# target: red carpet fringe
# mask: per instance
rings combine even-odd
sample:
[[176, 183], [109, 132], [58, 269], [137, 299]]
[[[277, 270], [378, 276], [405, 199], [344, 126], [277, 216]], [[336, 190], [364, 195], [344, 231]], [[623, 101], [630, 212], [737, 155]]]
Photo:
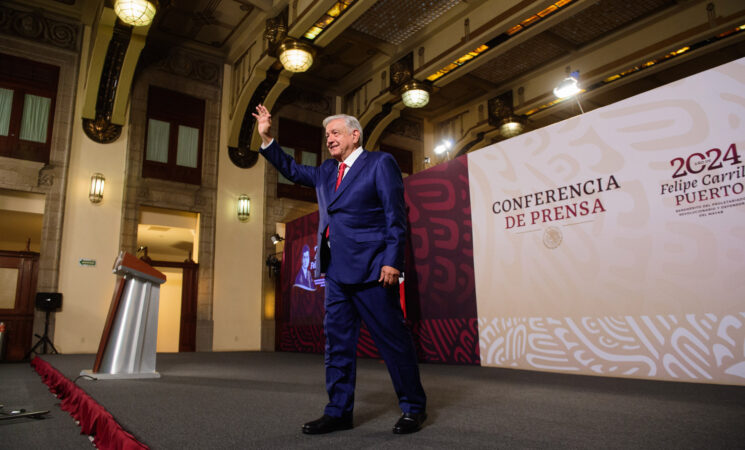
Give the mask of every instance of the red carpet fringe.
[[107, 411], [80, 388], [61, 374], [48, 363], [36, 356], [31, 362], [31, 366], [35, 369], [52, 393], [61, 400], [61, 409], [68, 412], [79, 424], [81, 428], [81, 433], [94, 437], [94, 445], [98, 448], [104, 450], [121, 450], [148, 449], [148, 447], [138, 441], [129, 433], [123, 430], [110, 413]]

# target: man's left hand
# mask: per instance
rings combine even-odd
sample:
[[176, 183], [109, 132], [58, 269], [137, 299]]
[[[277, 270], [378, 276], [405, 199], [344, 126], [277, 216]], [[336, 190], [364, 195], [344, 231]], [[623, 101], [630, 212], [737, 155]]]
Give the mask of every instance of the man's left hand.
[[388, 266], [383, 266], [381, 269], [381, 273], [380, 277], [378, 281], [382, 283], [384, 287], [396, 286], [399, 282], [400, 271], [394, 267]]

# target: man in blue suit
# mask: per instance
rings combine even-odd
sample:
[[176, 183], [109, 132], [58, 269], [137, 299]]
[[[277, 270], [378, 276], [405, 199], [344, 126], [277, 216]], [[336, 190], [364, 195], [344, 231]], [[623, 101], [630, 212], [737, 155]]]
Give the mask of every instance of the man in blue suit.
[[304, 425], [302, 431], [307, 434], [319, 434], [352, 428], [356, 369], [356, 352], [361, 319], [365, 322], [389, 371], [402, 413], [392, 430], [395, 434], [418, 432], [426, 418], [426, 397], [421, 384], [415, 348], [401, 311], [397, 284], [404, 262], [406, 215], [401, 172], [393, 157], [388, 153], [367, 151], [362, 148], [362, 128], [357, 118], [345, 115], [330, 116], [324, 120], [327, 146], [332, 157], [317, 167], [301, 165], [285, 153], [271, 135], [271, 115], [263, 105], [258, 105], [254, 115], [262, 141], [261, 153], [287, 178], [297, 183], [315, 188], [319, 207], [318, 247], [316, 271], [326, 274], [324, 330], [326, 338], [325, 354], [326, 384], [329, 400], [322, 417]]

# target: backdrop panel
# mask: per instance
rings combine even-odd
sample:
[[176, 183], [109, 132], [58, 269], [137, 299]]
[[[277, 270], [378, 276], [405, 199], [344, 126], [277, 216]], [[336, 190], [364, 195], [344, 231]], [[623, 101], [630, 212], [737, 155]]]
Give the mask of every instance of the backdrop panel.
[[469, 173], [474, 232], [474, 252], [481, 355], [483, 365], [578, 373], [734, 384], [745, 384], [745, 276], [745, 94], [745, 60], [740, 60], [640, 95], [469, 154]]
[[408, 317], [413, 323], [420, 359], [424, 361], [467, 364], [479, 364], [478, 331], [471, 222], [471, 216], [468, 177], [468, 166], [466, 157], [460, 157], [455, 160], [440, 164], [430, 169], [408, 177], [404, 181], [409, 224], [408, 229], [405, 290], [406, 306]]
[[[411, 325], [420, 361], [465, 364], [479, 364], [478, 329], [474, 278], [467, 163], [466, 157], [462, 157], [408, 177], [404, 181], [409, 225], [408, 232], [405, 275], [405, 303], [407, 318]], [[308, 247], [311, 264], [315, 256], [315, 234], [318, 222], [318, 214], [314, 213], [286, 224], [286, 237], [276, 317], [277, 327], [277, 348], [282, 351], [323, 352], [323, 279], [314, 280], [315, 291], [304, 285], [302, 273], [304, 248]], [[378, 352], [367, 330], [363, 325], [357, 352], [360, 356], [378, 357]]]
[[[324, 353], [325, 338], [323, 332], [325, 281], [324, 277], [316, 278], [312, 276], [315, 269], [316, 233], [319, 218], [317, 212], [288, 223], [285, 230], [285, 242], [279, 287], [276, 297], [279, 301], [276, 310], [277, 350], [282, 351], [317, 353]], [[380, 357], [378, 352], [367, 329], [363, 323], [358, 346], [358, 355], [368, 357]]]
[[[316, 279], [312, 276], [316, 250], [316, 233], [318, 222], [318, 214], [316, 213], [301, 218], [287, 224], [285, 231], [285, 243], [279, 282], [276, 296], [277, 302], [275, 311], [277, 343], [278, 350], [318, 353], [322, 353], [324, 344], [322, 324], [324, 307], [324, 278]], [[307, 249], [307, 256], [303, 255]]]

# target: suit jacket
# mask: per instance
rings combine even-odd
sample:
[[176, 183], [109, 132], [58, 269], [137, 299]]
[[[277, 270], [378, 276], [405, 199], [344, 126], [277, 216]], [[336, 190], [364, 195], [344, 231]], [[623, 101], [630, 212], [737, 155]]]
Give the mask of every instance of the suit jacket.
[[[363, 151], [345, 175], [338, 189], [334, 191], [338, 170], [338, 162], [333, 159], [326, 160], [318, 167], [301, 165], [283, 151], [275, 139], [270, 146], [260, 151], [285, 177], [296, 183], [315, 188], [319, 207], [319, 227], [317, 237], [319, 250], [316, 254], [316, 278], [322, 273], [339, 283], [354, 284], [379, 280], [382, 266], [387, 265], [403, 271], [406, 228], [406, 218], [403, 183], [400, 170], [394, 158], [388, 153]], [[330, 245], [326, 242], [325, 231], [328, 226], [330, 230], [329, 237]]]

